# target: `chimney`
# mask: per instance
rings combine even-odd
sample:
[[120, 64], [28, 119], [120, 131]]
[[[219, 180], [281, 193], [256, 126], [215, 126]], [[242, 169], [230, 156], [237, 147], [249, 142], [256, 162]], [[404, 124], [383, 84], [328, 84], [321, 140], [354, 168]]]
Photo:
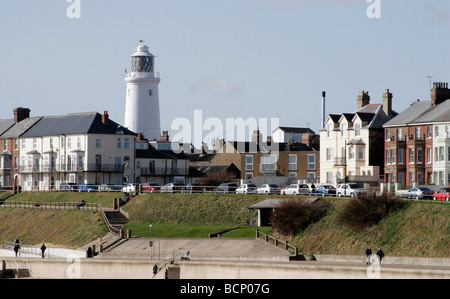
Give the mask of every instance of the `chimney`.
[[13, 110], [14, 116], [14, 122], [17, 123], [27, 118], [29, 118], [30, 113], [30, 109], [26, 108], [18, 107]]
[[432, 105], [437, 105], [443, 102], [448, 99], [450, 99], [450, 91], [448, 88], [448, 83], [444, 82], [433, 82], [433, 87], [431, 91], [431, 101]]
[[252, 136], [252, 142], [254, 142], [258, 144], [259, 144], [261, 140], [262, 142], [262, 135], [259, 130], [254, 130]]
[[383, 109], [387, 115], [392, 115], [392, 100], [393, 96], [392, 93], [389, 92], [389, 89], [385, 89], [385, 91], [383, 95]]
[[161, 140], [162, 142], [166, 142], [170, 140], [169, 139], [168, 131], [163, 131], [162, 133]]
[[357, 110], [361, 109], [362, 108], [370, 103], [370, 97], [368, 93], [368, 91], [364, 91], [364, 90], [360, 92], [357, 98]]
[[322, 116], [321, 122], [322, 128], [325, 128], [325, 122], [326, 118], [325, 113], [326, 113], [325, 111], [325, 107], [326, 101], [325, 103], [326, 97], [326, 93], [324, 90], [322, 93], [322, 113], [321, 118]]
[[109, 120], [109, 116], [108, 111], [104, 111], [103, 115], [102, 116], [102, 121], [104, 124], [108, 124]]

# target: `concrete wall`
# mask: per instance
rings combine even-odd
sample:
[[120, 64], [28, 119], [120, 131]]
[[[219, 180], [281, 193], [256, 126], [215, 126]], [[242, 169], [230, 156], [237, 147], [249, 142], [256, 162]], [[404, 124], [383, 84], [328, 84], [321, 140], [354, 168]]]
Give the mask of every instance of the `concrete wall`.
[[[180, 262], [173, 265], [169, 263], [160, 261], [136, 260], [77, 259], [70, 260], [58, 259], [53, 260], [31, 259], [27, 261], [30, 269], [32, 278], [57, 278], [106, 279], [147, 279], [151, 278], [162, 279], [166, 278], [166, 269], [169, 278], [193, 279], [298, 279], [302, 278], [337, 279], [392, 278], [396, 279], [413, 278], [450, 278], [450, 270], [414, 267], [365, 267], [361, 257], [355, 257], [362, 264], [350, 264], [346, 263], [331, 265], [319, 261], [297, 262], [256, 262], [236, 261], [232, 262], [222, 261], [196, 261]], [[153, 267], [156, 263], [160, 271], [154, 278]], [[8, 269], [14, 262], [14, 258], [7, 260]], [[21, 261], [21, 265], [28, 264]]]

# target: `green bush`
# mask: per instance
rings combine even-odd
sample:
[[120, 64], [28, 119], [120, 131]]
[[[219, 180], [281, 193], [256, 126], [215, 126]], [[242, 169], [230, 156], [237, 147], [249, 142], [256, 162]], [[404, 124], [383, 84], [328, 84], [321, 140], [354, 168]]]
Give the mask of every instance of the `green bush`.
[[403, 200], [386, 195], [378, 196], [373, 195], [370, 196], [353, 199], [348, 202], [338, 216], [339, 222], [351, 229], [355, 231], [361, 231], [370, 226], [378, 224], [380, 221], [391, 213], [402, 209], [405, 205]]
[[314, 204], [309, 203], [305, 200], [300, 198], [286, 199], [280, 204], [272, 215], [271, 220], [273, 229], [278, 232], [288, 236], [297, 234], [299, 231], [303, 230], [311, 224], [320, 220], [325, 214], [325, 209]]

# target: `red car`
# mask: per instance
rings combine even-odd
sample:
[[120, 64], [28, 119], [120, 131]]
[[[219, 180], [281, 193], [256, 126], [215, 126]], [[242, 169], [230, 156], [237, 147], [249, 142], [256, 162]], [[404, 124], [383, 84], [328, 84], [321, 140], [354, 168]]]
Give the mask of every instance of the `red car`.
[[450, 188], [441, 188], [441, 189], [433, 194], [433, 200], [442, 200], [449, 201], [450, 197]]
[[157, 183], [143, 183], [141, 184], [142, 192], [159, 192], [161, 188]]

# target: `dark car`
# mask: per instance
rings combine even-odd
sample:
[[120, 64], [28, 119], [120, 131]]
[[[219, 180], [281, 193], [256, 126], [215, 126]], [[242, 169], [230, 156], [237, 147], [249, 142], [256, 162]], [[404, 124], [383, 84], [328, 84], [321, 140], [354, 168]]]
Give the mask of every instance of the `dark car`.
[[94, 185], [83, 184], [79, 186], [78, 189], [79, 192], [91, 192], [98, 191], [98, 186]]
[[192, 184], [187, 184], [184, 189], [185, 189], [184, 192], [188, 193], [203, 192], [203, 188], [200, 184], [196, 183], [190, 183]]
[[330, 185], [321, 185], [317, 187], [316, 188], [314, 192], [318, 194], [316, 195], [329, 196], [327, 195], [332, 196], [336, 195], [336, 189], [334, 186]]
[[216, 193], [235, 193], [235, 192], [238, 187], [239, 186], [235, 183], [223, 183], [214, 189], [215, 194]]
[[76, 183], [64, 182], [60, 184], [59, 189], [61, 191], [78, 191], [78, 185]]
[[434, 192], [430, 189], [426, 187], [414, 187], [407, 191], [405, 195], [405, 198], [412, 199], [423, 199], [427, 198], [431, 199], [433, 195]]

